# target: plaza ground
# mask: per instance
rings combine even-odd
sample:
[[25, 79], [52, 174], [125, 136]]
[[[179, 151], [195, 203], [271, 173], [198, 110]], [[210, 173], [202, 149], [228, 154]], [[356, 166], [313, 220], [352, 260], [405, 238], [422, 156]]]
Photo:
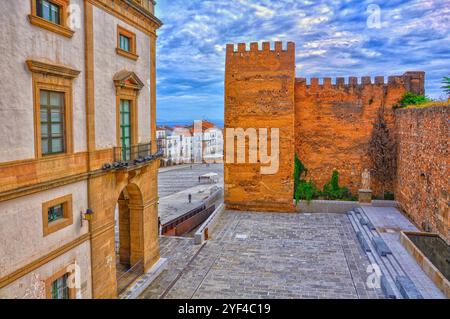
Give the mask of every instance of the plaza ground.
[[[159, 215], [161, 219], [161, 223], [165, 224], [199, 206], [203, 200], [207, 198], [210, 194], [212, 189], [216, 187], [223, 187], [223, 165], [219, 164], [213, 164], [209, 165], [203, 164], [195, 164], [191, 165], [184, 165], [165, 168], [161, 168], [158, 175], [159, 201]], [[209, 183], [207, 182], [199, 182], [198, 177], [210, 173], [214, 173], [218, 174], [218, 178], [216, 182]], [[191, 203], [189, 203], [188, 195], [191, 195]]]
[[[380, 289], [368, 288], [366, 283], [371, 271], [368, 272], [369, 258], [360, 246], [350, 220], [346, 214], [319, 214], [260, 213], [225, 211], [220, 215], [217, 225], [210, 233], [211, 238], [204, 245], [195, 245], [193, 238], [167, 237], [160, 237], [161, 256], [168, 259], [168, 267], [139, 297], [144, 299], [175, 298], [199, 299], [214, 298], [247, 298], [356, 299], [380, 299], [385, 297]], [[377, 229], [382, 229], [381, 235], [407, 271], [409, 276], [425, 298], [443, 298], [443, 295], [398, 242], [400, 229], [413, 230], [417, 229], [393, 207], [370, 207], [365, 210]], [[165, 183], [173, 183], [174, 187], [164, 187], [163, 192], [170, 193], [169, 189], [181, 190], [183, 182], [190, 188], [195, 187], [195, 179], [199, 172], [209, 173], [214, 168], [220, 173], [221, 167], [199, 167], [192, 169], [188, 167], [170, 170], [160, 174], [160, 179], [166, 179]]]

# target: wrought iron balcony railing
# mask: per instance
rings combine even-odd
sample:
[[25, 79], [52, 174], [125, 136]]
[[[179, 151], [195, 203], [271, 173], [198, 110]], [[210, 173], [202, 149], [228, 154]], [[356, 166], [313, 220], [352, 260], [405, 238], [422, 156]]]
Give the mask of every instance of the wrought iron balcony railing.
[[114, 159], [113, 168], [119, 168], [142, 164], [151, 161], [160, 157], [163, 155], [161, 150], [159, 150], [155, 153], [152, 153], [152, 143], [147, 143], [143, 144], [134, 145], [129, 147], [114, 147]]

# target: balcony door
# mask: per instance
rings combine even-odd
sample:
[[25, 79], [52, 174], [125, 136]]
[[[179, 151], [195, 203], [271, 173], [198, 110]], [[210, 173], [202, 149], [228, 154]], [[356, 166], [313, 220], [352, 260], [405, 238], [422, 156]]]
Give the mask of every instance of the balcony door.
[[126, 161], [131, 159], [132, 134], [132, 130], [131, 111], [132, 101], [130, 100], [121, 99], [120, 102], [120, 141], [122, 149], [122, 160]]

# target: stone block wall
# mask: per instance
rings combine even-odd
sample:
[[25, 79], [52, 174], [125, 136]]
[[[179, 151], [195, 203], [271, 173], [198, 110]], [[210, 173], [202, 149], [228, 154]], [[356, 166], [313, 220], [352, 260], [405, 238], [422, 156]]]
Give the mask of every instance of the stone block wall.
[[435, 106], [433, 107], [396, 110], [395, 126], [398, 141], [397, 176], [395, 187], [395, 192], [402, 209], [421, 229], [439, 233], [450, 244], [450, 215], [449, 211], [450, 195], [449, 179], [450, 175], [450, 157], [449, 148], [450, 126], [450, 106]]
[[[248, 51], [245, 44], [239, 44], [236, 52], [233, 45], [228, 45], [226, 59], [225, 97], [225, 202], [228, 209], [252, 210], [261, 211], [293, 211], [293, 181], [294, 159], [294, 112], [295, 60], [295, 43], [288, 43], [284, 50], [281, 42], [276, 42], [274, 50], [270, 48], [270, 43], [263, 43], [261, 50], [256, 43], [252, 43]], [[279, 129], [279, 166], [277, 172], [273, 174], [262, 174], [261, 169], [266, 166], [259, 155], [256, 162], [249, 162], [249, 153], [260, 150], [258, 145], [249, 146], [249, 139], [247, 136], [245, 145], [238, 144], [237, 139], [227, 133], [227, 129], [255, 130], [259, 140], [261, 128], [266, 129], [269, 137], [267, 145], [270, 154], [272, 143], [270, 139], [273, 129]], [[245, 152], [246, 156], [246, 164], [237, 163], [237, 150]], [[227, 146], [234, 141], [234, 155], [227, 153]]]
[[[365, 168], [371, 167], [368, 149], [373, 129], [373, 125], [376, 120], [379, 109], [384, 106], [386, 111], [386, 119], [393, 135], [394, 124], [392, 106], [399, 101], [406, 92], [411, 91], [423, 95], [424, 72], [409, 72], [401, 76], [390, 76], [386, 84], [384, 76], [377, 76], [373, 82], [371, 76], [359, 79], [351, 76], [346, 84], [344, 78], [338, 78], [333, 82], [331, 78], [324, 78], [321, 84], [318, 78], [312, 78], [309, 84], [304, 78], [296, 78], [295, 93], [295, 131], [296, 153], [309, 171], [308, 178], [312, 179], [320, 189], [330, 179], [334, 169], [339, 171], [341, 185], [349, 188], [352, 193], [356, 194], [361, 187], [361, 175]], [[376, 195], [382, 195], [378, 182], [372, 178], [372, 187]], [[393, 185], [385, 185], [385, 191], [393, 191]]]

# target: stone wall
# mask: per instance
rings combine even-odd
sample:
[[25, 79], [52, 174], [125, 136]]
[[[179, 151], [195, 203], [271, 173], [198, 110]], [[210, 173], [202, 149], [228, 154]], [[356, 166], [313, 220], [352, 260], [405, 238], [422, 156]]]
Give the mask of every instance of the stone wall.
[[[228, 209], [234, 209], [264, 211], [294, 211], [293, 207], [294, 133], [294, 96], [295, 74], [295, 43], [287, 43], [287, 49], [283, 50], [281, 42], [276, 42], [274, 50], [270, 49], [270, 43], [263, 43], [262, 50], [258, 47], [258, 43], [252, 43], [248, 51], [245, 44], [239, 44], [236, 52], [233, 45], [227, 45], [227, 52], [225, 88], [225, 139], [226, 161], [224, 169], [225, 179], [225, 202]], [[263, 164], [264, 161], [259, 154], [256, 161], [250, 163], [249, 156], [253, 151], [259, 151], [261, 144], [250, 147], [248, 142], [252, 138], [246, 138], [244, 143], [237, 143], [233, 135], [229, 134], [228, 129], [239, 129], [245, 130], [254, 129], [257, 135], [254, 141], [259, 140], [261, 133], [260, 128], [268, 129], [267, 135], [271, 137], [275, 129], [279, 129], [279, 166], [275, 173], [264, 174], [261, 170], [268, 165]], [[239, 150], [246, 153], [246, 164], [239, 164], [236, 155]], [[234, 143], [234, 155], [227, 152], [229, 143]], [[267, 145], [270, 154], [272, 143], [269, 137]]]
[[[296, 152], [300, 159], [309, 171], [308, 178], [312, 179], [320, 189], [330, 179], [334, 169], [339, 171], [341, 185], [349, 188], [352, 193], [356, 194], [361, 185], [361, 173], [366, 168], [370, 169], [370, 159], [368, 155], [368, 148], [372, 133], [379, 109], [385, 106], [387, 122], [393, 132], [393, 117], [392, 106], [409, 90], [423, 95], [424, 72], [409, 72], [401, 76], [390, 76], [387, 84], [383, 76], [375, 77], [374, 83], [370, 77], [364, 77], [360, 80], [351, 76], [346, 84], [344, 78], [337, 78], [333, 84], [331, 78], [324, 78], [321, 84], [318, 78], [312, 78], [310, 84], [303, 78], [296, 79], [295, 92], [295, 132]], [[372, 187], [376, 195], [381, 195], [379, 184], [376, 180], [372, 179]], [[385, 185], [385, 191], [393, 191], [393, 185]]]
[[398, 158], [397, 179], [395, 185], [396, 196], [404, 212], [422, 229], [438, 233], [450, 243], [450, 216], [449, 212], [450, 194], [449, 180], [450, 170], [449, 138], [450, 134], [450, 106], [437, 106], [433, 107], [396, 110], [395, 124], [398, 143]]

